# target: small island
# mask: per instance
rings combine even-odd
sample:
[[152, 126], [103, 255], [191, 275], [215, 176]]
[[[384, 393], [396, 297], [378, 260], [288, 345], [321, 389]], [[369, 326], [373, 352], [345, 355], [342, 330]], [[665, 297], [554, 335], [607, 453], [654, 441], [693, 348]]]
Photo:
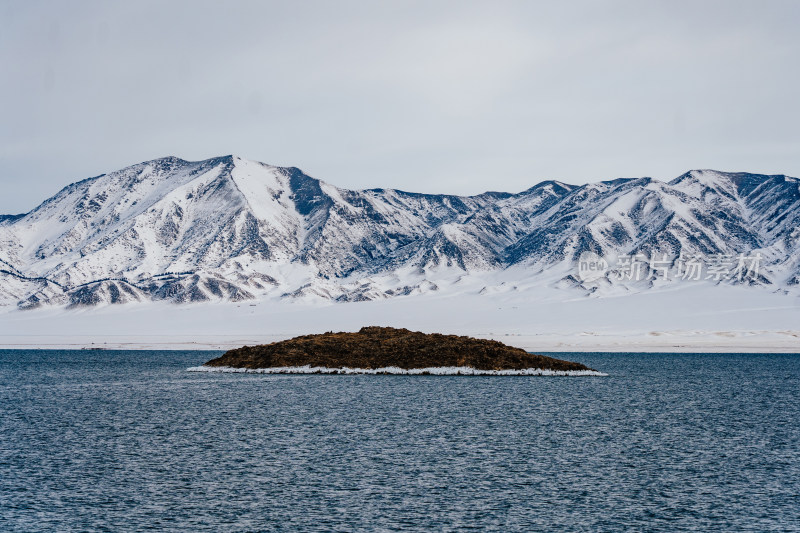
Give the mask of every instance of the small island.
[[342, 332], [300, 336], [287, 340], [259, 346], [247, 346], [231, 350], [199, 367], [188, 369], [192, 371], [274, 373], [397, 374], [518, 375], [604, 375], [582, 364], [529, 353], [522, 349], [509, 346], [497, 341], [452, 335], [430, 334], [395, 328], [370, 326], [355, 332]]

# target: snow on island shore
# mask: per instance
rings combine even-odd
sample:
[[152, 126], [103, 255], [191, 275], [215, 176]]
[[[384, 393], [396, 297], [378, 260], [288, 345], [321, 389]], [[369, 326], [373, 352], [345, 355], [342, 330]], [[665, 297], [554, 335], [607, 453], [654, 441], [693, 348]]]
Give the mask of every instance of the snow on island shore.
[[275, 373], [390, 374], [473, 375], [604, 375], [582, 364], [529, 353], [496, 341], [453, 335], [431, 334], [386, 327], [365, 327], [355, 333], [341, 332], [302, 336], [280, 342], [231, 350], [199, 367], [190, 368], [189, 371]]

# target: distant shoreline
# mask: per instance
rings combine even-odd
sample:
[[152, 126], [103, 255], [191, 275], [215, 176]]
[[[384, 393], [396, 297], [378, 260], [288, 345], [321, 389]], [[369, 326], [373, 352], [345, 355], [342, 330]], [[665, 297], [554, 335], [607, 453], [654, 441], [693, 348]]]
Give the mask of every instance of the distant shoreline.
[[[616, 353], [769, 353], [800, 354], [800, 341], [790, 333], [776, 332], [722, 332], [688, 335], [677, 332], [665, 332], [662, 336], [642, 335], [627, 336], [595, 335], [572, 335], [502, 334], [496, 335], [478, 334], [474, 337], [497, 340], [532, 352], [557, 353], [595, 352]], [[294, 336], [293, 334], [277, 334], [273, 335], [177, 335], [173, 336], [157, 335], [36, 335], [0, 335], [0, 349], [69, 349], [76, 350], [96, 348], [111, 350], [194, 350], [217, 351], [284, 340]], [[670, 344], [665, 338], [676, 341]]]

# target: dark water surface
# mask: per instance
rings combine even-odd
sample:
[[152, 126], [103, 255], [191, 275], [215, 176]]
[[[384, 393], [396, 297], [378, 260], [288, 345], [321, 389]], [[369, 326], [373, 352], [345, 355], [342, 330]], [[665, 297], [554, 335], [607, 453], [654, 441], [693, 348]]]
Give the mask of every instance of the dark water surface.
[[611, 374], [607, 377], [305, 376], [186, 373], [185, 369], [217, 356], [215, 352], [163, 351], [18, 351], [0, 351], [0, 531], [398, 531], [800, 531], [800, 355], [761, 355], [561, 354]]

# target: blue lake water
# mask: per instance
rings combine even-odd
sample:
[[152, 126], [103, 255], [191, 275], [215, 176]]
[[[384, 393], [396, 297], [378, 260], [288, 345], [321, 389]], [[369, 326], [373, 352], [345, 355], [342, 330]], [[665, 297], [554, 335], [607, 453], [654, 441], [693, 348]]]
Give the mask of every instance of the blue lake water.
[[0, 531], [398, 531], [539, 531], [800, 531], [800, 355], [559, 354], [611, 374], [607, 377], [319, 376], [212, 374], [185, 372], [220, 352], [162, 351], [0, 351]]

